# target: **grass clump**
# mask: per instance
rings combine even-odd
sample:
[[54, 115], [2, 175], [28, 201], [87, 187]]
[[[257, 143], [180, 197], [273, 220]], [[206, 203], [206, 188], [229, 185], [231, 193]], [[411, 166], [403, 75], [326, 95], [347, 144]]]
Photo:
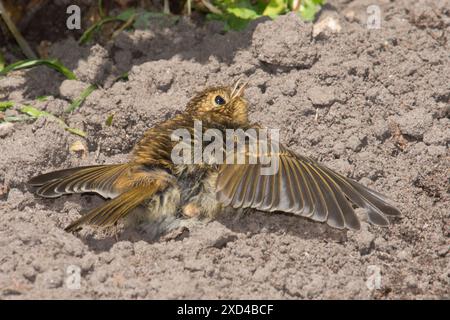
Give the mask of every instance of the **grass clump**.
[[267, 1], [259, 0], [255, 1], [249, 0], [217, 0], [212, 2], [216, 7], [220, 9], [220, 13], [210, 13], [206, 16], [212, 20], [218, 20], [224, 22], [226, 30], [243, 30], [251, 21], [263, 16], [267, 16], [273, 19], [279, 16], [290, 12], [294, 12], [302, 19], [306, 21], [312, 21], [323, 5], [325, 4], [326, 0], [273, 0]]

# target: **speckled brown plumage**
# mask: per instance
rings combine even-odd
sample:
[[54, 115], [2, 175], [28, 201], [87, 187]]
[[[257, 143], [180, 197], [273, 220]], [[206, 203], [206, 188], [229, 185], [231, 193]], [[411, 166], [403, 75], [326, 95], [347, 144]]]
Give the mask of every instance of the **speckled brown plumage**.
[[[248, 120], [248, 105], [243, 96], [244, 86], [236, 84], [232, 87], [217, 87], [204, 90], [191, 99], [183, 112], [147, 130], [142, 139], [135, 147], [129, 162], [123, 164], [94, 166], [61, 170], [37, 176], [30, 180], [30, 184], [37, 188], [36, 194], [45, 197], [57, 197], [63, 194], [89, 192], [95, 192], [111, 200], [96, 208], [68, 226], [66, 230], [75, 231], [85, 224], [104, 226], [115, 224], [118, 220], [131, 214], [138, 206], [147, 208], [140, 219], [149, 222], [163, 216], [171, 216], [182, 219], [189, 219], [204, 216], [213, 217], [226, 207], [233, 208], [250, 208], [266, 211], [282, 211], [310, 218], [316, 221], [326, 222], [333, 227], [340, 228], [359, 229], [360, 223], [353, 209], [354, 205], [365, 208], [370, 222], [386, 226], [389, 222], [386, 216], [396, 216], [400, 214], [398, 210], [387, 202], [386, 197], [303, 156], [294, 153], [283, 146], [276, 152], [271, 153], [279, 162], [279, 171], [272, 175], [261, 175], [261, 163], [251, 164], [175, 164], [170, 157], [176, 142], [171, 137], [174, 129], [185, 128], [192, 134], [194, 130], [194, 121], [202, 121], [203, 132], [210, 128], [219, 130], [259, 128], [259, 124], [251, 124]], [[248, 149], [243, 151], [248, 155]]]

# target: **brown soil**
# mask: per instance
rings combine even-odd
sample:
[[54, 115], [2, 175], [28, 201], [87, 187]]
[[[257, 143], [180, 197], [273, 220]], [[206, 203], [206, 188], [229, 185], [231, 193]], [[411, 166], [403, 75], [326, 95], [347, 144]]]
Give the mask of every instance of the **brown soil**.
[[[52, 44], [50, 56], [59, 58], [78, 75], [79, 81], [66, 80], [54, 71], [42, 67], [13, 73], [0, 79], [0, 99], [34, 106], [66, 118], [70, 126], [83, 129], [89, 134], [85, 140], [65, 131], [54, 121], [42, 118], [32, 122], [0, 125], [0, 298], [340, 298], [450, 298], [449, 144], [450, 140], [450, 47], [447, 40], [450, 29], [449, 1], [379, 1], [383, 20], [380, 30], [366, 29], [366, 9], [373, 1], [331, 1], [318, 20], [331, 16], [339, 20], [342, 30], [334, 35], [327, 31], [314, 38], [311, 26], [288, 14], [273, 21], [262, 19], [254, 22], [246, 32], [221, 34], [218, 24], [195, 25], [186, 19], [171, 27], [151, 26], [150, 30], [126, 31], [106, 45], [79, 46], [71, 37]], [[76, 195], [52, 200], [37, 199], [26, 186], [26, 181], [35, 174], [64, 167], [124, 161], [133, 145], [147, 128], [179, 111], [195, 92], [209, 85], [228, 84], [240, 77], [251, 81], [246, 96], [251, 104], [251, 119], [271, 128], [281, 128], [282, 141], [296, 151], [313, 157], [332, 168], [388, 195], [398, 204], [404, 216], [385, 229], [364, 223], [360, 232], [337, 231], [321, 224], [288, 215], [257, 213], [241, 217], [223, 216], [217, 221], [197, 224], [175, 240], [165, 237], [154, 240], [137, 230], [125, 230], [117, 239], [94, 233], [78, 235], [66, 233], [62, 228], [84, 211], [103, 202], [98, 196]], [[67, 116], [63, 111], [91, 82], [101, 85], [77, 111]], [[68, 267], [72, 265], [81, 269], [81, 288], [74, 290], [67, 287]], [[381, 286], [372, 291], [366, 283], [378, 269], [381, 273]], [[70, 152], [69, 147], [79, 140], [85, 145], [87, 152]], [[117, 76], [129, 70], [129, 81], [113, 82]], [[111, 113], [114, 117], [111, 127], [104, 124]], [[35, 100], [41, 95], [52, 95], [47, 101]]]

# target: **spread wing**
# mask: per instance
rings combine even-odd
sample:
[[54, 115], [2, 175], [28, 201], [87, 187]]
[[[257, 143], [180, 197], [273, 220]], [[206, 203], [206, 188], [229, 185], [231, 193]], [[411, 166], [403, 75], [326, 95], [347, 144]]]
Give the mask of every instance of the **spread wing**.
[[388, 225], [389, 221], [386, 216], [400, 216], [400, 211], [390, 204], [385, 196], [335, 172], [311, 159], [296, 154], [281, 145], [278, 153], [272, 153], [278, 161], [278, 171], [274, 174], [264, 175], [261, 170], [265, 167], [259, 161], [255, 164], [224, 164], [220, 168], [216, 189], [217, 193], [217, 199], [225, 205], [237, 208], [253, 208], [264, 211], [283, 211], [310, 218], [316, 221], [326, 222], [331, 226], [337, 228], [360, 229], [360, 223], [354, 211], [352, 204], [365, 209], [370, 222], [383, 226]]
[[36, 194], [43, 197], [50, 198], [55, 198], [65, 194], [89, 192], [95, 192], [107, 198], [113, 198], [119, 194], [118, 190], [115, 190], [115, 182], [126, 173], [129, 168], [128, 164], [119, 164], [115, 165], [98, 165], [65, 169], [42, 174], [34, 177], [28, 182], [30, 186], [37, 187]]
[[174, 178], [164, 171], [154, 170], [147, 170], [138, 166], [133, 166], [127, 163], [123, 164], [100, 165], [67, 169], [51, 172], [36, 176], [29, 181], [29, 184], [37, 188], [36, 193], [41, 196], [49, 198], [54, 198], [66, 194], [74, 193], [95, 192], [106, 198], [114, 198], [99, 207], [95, 208], [72, 223], [64, 230], [69, 231], [75, 231], [81, 228], [85, 224], [104, 226], [112, 225], [130, 213], [139, 205], [159, 192], [164, 191], [171, 182], [172, 184]]

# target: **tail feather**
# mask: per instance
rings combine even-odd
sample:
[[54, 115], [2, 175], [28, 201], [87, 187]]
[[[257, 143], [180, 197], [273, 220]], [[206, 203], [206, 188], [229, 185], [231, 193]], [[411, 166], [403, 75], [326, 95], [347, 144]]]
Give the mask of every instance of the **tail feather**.
[[145, 200], [151, 197], [154, 193], [158, 191], [157, 183], [153, 183], [147, 186], [136, 187], [107, 202], [103, 205], [92, 210], [88, 213], [84, 215], [79, 219], [75, 221], [64, 229], [69, 232], [76, 231], [81, 228], [82, 225], [87, 224], [93, 225], [101, 227], [113, 225], [120, 219], [126, 216]]

